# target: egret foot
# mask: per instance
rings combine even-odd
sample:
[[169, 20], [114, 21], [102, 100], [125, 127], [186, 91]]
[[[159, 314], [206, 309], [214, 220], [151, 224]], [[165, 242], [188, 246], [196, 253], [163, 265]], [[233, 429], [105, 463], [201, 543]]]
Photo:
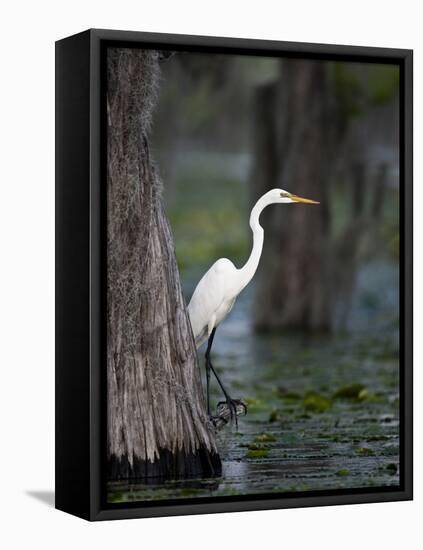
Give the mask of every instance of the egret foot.
[[219, 430], [225, 426], [228, 422], [228, 418], [221, 416], [216, 415], [214, 416], [209, 416], [209, 419], [213, 426], [216, 430]]
[[224, 419], [226, 424], [230, 419], [231, 421], [235, 420], [236, 427], [238, 424], [238, 416], [247, 414], [247, 405], [241, 400], [237, 399], [233, 399], [226, 395], [226, 401], [220, 401], [217, 405], [217, 417]]

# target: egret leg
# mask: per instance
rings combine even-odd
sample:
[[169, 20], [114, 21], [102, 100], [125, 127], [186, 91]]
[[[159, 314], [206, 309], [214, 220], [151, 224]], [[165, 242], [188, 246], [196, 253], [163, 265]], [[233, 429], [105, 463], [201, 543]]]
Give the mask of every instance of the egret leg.
[[210, 355], [214, 337], [215, 336], [216, 328], [213, 329], [208, 340], [208, 343], [205, 355], [206, 373], [207, 408], [208, 414], [210, 417], [210, 402], [209, 387], [210, 371], [212, 371], [225, 397], [226, 402], [230, 412], [231, 419], [235, 418], [236, 425], [238, 425], [237, 418], [237, 406], [241, 401], [232, 399], [223, 384], [219, 376], [215, 370], [211, 362]]
[[216, 329], [217, 328], [213, 328], [213, 329], [208, 340], [208, 343], [205, 355], [206, 380], [207, 407], [207, 413], [209, 417], [211, 416], [210, 397], [210, 371], [212, 367], [211, 365], [210, 356], [211, 349]]

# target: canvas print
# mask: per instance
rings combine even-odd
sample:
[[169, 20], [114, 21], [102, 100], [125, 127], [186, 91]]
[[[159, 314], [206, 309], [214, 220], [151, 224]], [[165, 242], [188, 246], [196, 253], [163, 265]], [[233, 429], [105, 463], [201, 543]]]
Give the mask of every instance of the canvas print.
[[107, 48], [104, 114], [107, 145], [107, 398], [106, 501], [111, 505], [226, 498], [321, 493], [400, 487], [400, 309], [399, 66], [391, 63], [191, 51], [173, 51], [113, 46]]

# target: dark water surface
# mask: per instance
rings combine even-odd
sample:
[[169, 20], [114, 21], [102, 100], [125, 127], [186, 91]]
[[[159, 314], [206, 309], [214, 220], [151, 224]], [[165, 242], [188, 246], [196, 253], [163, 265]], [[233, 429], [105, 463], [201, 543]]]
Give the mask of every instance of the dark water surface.
[[[218, 329], [213, 350], [214, 364], [233, 397], [245, 400], [248, 404], [248, 415], [239, 418], [238, 428], [227, 426], [218, 433], [218, 446], [223, 465], [222, 478], [215, 479], [171, 481], [157, 485], [128, 484], [124, 482], [108, 483], [108, 501], [113, 502], [314, 490], [399, 485], [399, 347], [395, 300], [361, 329], [344, 336], [308, 336], [298, 334], [258, 335], [252, 331], [249, 312], [252, 293], [251, 289], [241, 296], [229, 317]], [[212, 385], [214, 406], [222, 397], [214, 381]], [[203, 358], [200, 350], [200, 363], [203, 373]]]

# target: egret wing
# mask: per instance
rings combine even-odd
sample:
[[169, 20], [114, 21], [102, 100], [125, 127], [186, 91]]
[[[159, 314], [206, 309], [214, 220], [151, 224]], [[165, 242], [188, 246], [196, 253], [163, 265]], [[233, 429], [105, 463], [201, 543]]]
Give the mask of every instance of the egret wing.
[[236, 269], [232, 262], [226, 259], [220, 259], [212, 265], [199, 282], [195, 289], [188, 307], [188, 311], [197, 347], [201, 346], [207, 338], [209, 334], [209, 327], [213, 327], [216, 321], [216, 316], [219, 309], [222, 304], [227, 298], [225, 291], [225, 284], [230, 273]]

